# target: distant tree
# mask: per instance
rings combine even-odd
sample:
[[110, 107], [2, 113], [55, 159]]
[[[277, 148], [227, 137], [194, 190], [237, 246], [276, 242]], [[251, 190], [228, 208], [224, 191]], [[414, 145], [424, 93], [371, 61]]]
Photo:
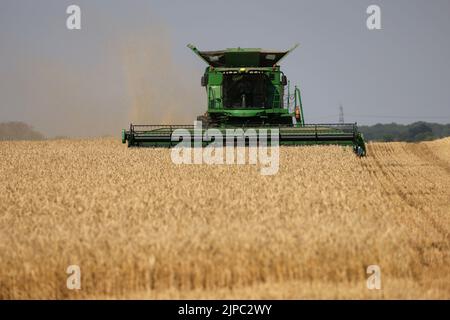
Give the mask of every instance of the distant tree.
[[386, 124], [376, 124], [372, 126], [360, 126], [359, 128], [364, 135], [365, 139], [371, 141], [417, 141], [437, 139], [450, 136], [450, 124], [442, 125], [443, 124], [421, 122], [417, 122], [409, 125], [403, 125], [394, 123]]
[[431, 127], [429, 126], [424, 122], [419, 122], [411, 125], [411, 126], [408, 130], [408, 140], [411, 141], [415, 141], [428, 140], [433, 137], [433, 131]]
[[39, 132], [35, 131], [31, 126], [25, 123], [21, 122], [7, 122], [5, 123], [0, 123], [0, 140], [41, 140], [45, 139], [45, 136]]

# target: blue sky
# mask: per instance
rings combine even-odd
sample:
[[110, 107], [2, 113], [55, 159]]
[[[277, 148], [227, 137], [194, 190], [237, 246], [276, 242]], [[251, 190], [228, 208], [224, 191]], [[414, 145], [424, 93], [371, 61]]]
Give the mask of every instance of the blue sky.
[[[49, 135], [83, 135], [114, 134], [131, 121], [160, 122], [191, 122], [196, 115], [203, 112], [205, 95], [198, 82], [206, 65], [186, 48], [188, 42], [209, 50], [231, 47], [258, 47], [274, 49], [286, 49], [298, 42], [301, 46], [281, 63], [288, 78], [302, 88], [306, 122], [337, 122], [339, 103], [344, 106], [345, 120], [362, 124], [395, 122], [408, 123], [420, 120], [444, 123], [450, 122], [450, 18], [450, 0], [403, 0], [389, 1], [380, 0], [236, 1], [195, 1], [87, 0], [83, 1], [49, 0], [1, 0], [0, 8], [0, 121], [18, 120], [27, 122]], [[82, 13], [82, 30], [70, 31], [65, 28], [66, 8], [71, 4], [80, 5]], [[366, 27], [366, 9], [371, 3], [381, 6], [382, 30], [369, 31]]]

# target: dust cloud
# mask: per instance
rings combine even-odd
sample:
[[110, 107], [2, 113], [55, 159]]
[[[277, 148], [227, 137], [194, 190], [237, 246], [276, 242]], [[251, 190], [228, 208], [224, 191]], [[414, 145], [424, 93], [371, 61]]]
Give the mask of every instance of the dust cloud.
[[[133, 123], [156, 124], [191, 124], [195, 117], [203, 112], [204, 101], [199, 93], [200, 79], [201, 74], [175, 62], [172, 53], [171, 44], [167, 34], [154, 35], [151, 31], [138, 36], [133, 36], [125, 40], [122, 45], [123, 69], [125, 75], [127, 95], [129, 99], [130, 119]], [[186, 53], [190, 54], [187, 48]]]
[[[36, 46], [29, 52], [9, 52], [9, 66], [1, 70], [0, 83], [0, 122], [21, 121], [27, 123], [48, 137], [63, 136], [74, 137], [113, 136], [119, 137], [122, 128], [127, 128], [130, 123], [149, 124], [192, 124], [196, 116], [204, 112], [205, 98], [200, 85], [201, 70], [195, 70], [173, 56], [173, 42], [166, 27], [158, 23], [153, 25], [133, 26], [122, 29], [101, 30], [93, 36], [89, 33], [71, 36], [70, 40], [78, 46], [67, 43], [57, 45], [49, 50], [64, 53], [57, 56], [51, 52], [44, 52]], [[186, 61], [198, 59], [186, 47]]]

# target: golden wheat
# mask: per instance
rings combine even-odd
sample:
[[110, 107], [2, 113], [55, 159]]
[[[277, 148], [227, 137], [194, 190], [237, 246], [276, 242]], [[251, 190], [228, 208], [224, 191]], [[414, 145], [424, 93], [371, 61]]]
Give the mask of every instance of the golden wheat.
[[[450, 138], [437, 141], [416, 144], [396, 143], [375, 143], [368, 146], [368, 157], [359, 159], [350, 150], [339, 147], [322, 147], [280, 148], [280, 171], [275, 176], [262, 176], [255, 165], [173, 165], [168, 149], [129, 149], [113, 139], [61, 140], [38, 142], [0, 142], [0, 298], [324, 298], [450, 298]], [[366, 286], [366, 267], [373, 264], [379, 265], [382, 273], [382, 290], [368, 290]], [[73, 263], [81, 267], [81, 290], [68, 290], [66, 268]]]

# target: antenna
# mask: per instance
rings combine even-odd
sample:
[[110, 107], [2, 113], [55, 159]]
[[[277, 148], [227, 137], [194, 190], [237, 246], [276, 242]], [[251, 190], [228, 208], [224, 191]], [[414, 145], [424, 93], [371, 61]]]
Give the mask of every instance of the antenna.
[[342, 104], [340, 104], [339, 107], [339, 123], [343, 124], [344, 122], [344, 112]]

